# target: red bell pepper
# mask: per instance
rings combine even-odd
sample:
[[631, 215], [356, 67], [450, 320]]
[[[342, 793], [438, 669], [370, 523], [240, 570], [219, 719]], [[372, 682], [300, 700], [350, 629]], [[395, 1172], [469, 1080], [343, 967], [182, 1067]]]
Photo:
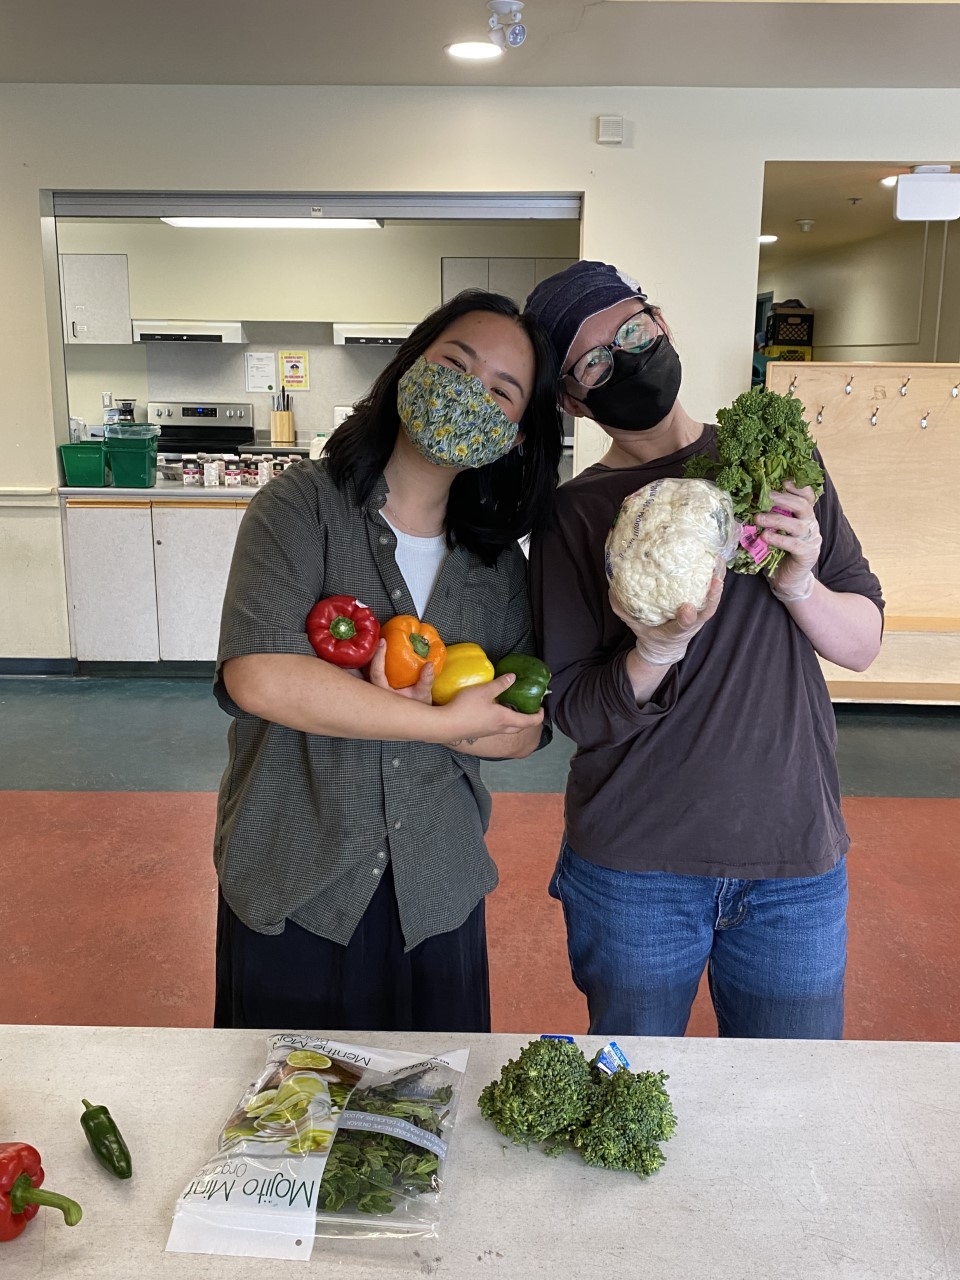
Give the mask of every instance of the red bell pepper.
[[44, 1176], [39, 1153], [34, 1147], [22, 1142], [0, 1143], [0, 1242], [10, 1241], [18, 1236], [43, 1205], [60, 1209], [68, 1226], [75, 1226], [82, 1218], [82, 1210], [76, 1202], [64, 1196], [40, 1189]]
[[306, 621], [307, 636], [318, 657], [341, 667], [352, 669], [360, 668], [371, 661], [380, 637], [380, 626], [374, 614], [357, 599], [345, 595], [336, 595], [320, 601], [311, 609]]

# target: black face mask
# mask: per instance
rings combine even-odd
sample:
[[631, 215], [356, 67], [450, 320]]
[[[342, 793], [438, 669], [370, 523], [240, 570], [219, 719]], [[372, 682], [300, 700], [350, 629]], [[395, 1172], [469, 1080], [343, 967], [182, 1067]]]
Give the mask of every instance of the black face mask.
[[613, 371], [609, 381], [591, 390], [583, 397], [583, 401], [599, 423], [616, 430], [641, 431], [653, 428], [666, 417], [676, 402], [681, 384], [681, 364], [676, 351], [665, 335], [661, 335], [644, 353], [630, 353], [618, 349], [613, 351]]

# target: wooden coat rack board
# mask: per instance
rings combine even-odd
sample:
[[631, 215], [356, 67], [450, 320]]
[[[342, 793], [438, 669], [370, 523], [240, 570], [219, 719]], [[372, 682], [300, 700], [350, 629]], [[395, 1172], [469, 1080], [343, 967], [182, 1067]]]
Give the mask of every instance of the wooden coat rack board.
[[791, 389], [801, 401], [847, 515], [883, 587], [886, 604], [886, 629], [881, 655], [866, 673], [853, 673], [823, 662], [832, 696], [838, 701], [960, 703], [960, 403], [960, 364], [806, 363], [770, 362], [767, 367], [767, 387], [784, 393]]

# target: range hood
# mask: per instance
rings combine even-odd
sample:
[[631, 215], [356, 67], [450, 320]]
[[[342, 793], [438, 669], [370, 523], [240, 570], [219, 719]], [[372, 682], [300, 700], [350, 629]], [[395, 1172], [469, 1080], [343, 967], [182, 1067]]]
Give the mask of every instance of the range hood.
[[333, 345], [399, 346], [412, 332], [415, 326], [411, 324], [358, 324], [334, 323], [333, 328]]
[[247, 339], [241, 324], [237, 322], [143, 320], [133, 319], [132, 324], [133, 342], [164, 342], [246, 343]]

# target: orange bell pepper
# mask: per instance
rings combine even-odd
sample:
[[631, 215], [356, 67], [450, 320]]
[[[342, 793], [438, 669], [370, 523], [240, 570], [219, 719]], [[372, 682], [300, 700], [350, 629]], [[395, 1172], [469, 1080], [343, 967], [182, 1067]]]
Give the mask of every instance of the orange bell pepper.
[[442, 670], [446, 653], [445, 645], [435, 629], [412, 615], [396, 615], [381, 626], [381, 636], [387, 643], [385, 658], [385, 672], [388, 684], [395, 689], [407, 688], [416, 684], [423, 668], [428, 662], [433, 664], [435, 677]]

